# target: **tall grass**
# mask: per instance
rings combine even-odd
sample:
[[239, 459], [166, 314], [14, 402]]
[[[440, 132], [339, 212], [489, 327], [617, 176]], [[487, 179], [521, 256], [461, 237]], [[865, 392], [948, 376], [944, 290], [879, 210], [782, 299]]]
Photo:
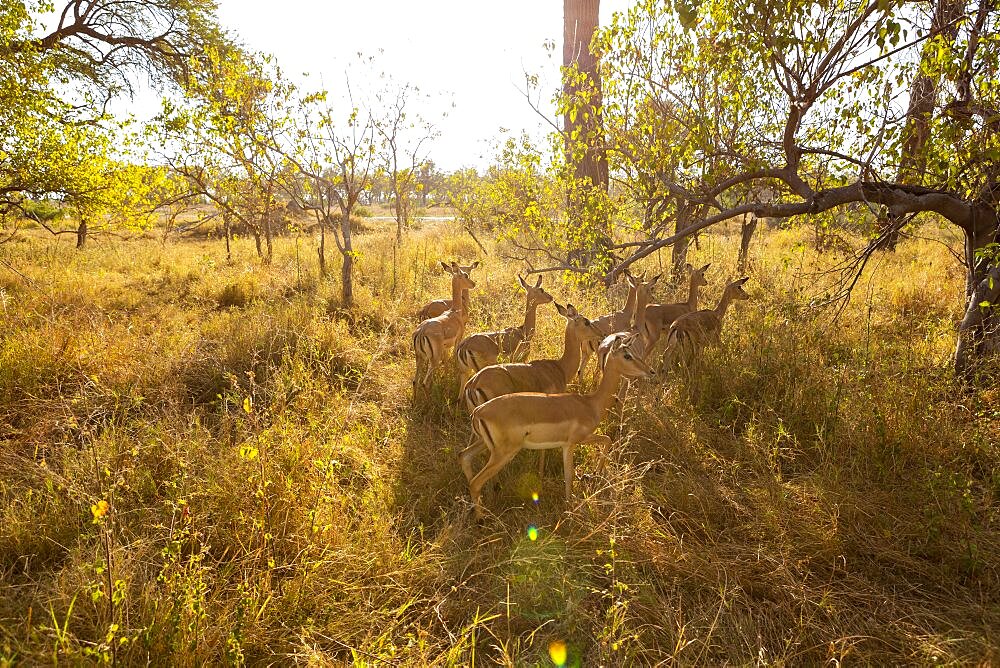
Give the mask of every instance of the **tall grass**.
[[[809, 250], [807, 232], [784, 230], [761, 235], [753, 248], [752, 301], [738, 305], [725, 319], [723, 341], [692, 370], [656, 383], [633, 383], [601, 428], [615, 440], [610, 453], [580, 448], [575, 498], [565, 503], [555, 464], [539, 479], [533, 456], [516, 458], [485, 498], [488, 520], [474, 524], [457, 454], [469, 440], [468, 417], [452, 403], [457, 381], [450, 369], [440, 373], [430, 394], [412, 397], [411, 317], [427, 300], [448, 295], [437, 260], [479, 257], [474, 241], [440, 226], [418, 230], [396, 251], [388, 228], [360, 234], [355, 307], [342, 308], [336, 279], [319, 276], [308, 239], [279, 239], [271, 267], [258, 265], [250, 242], [237, 240], [230, 265], [219, 242], [106, 242], [79, 253], [65, 243], [30, 237], [0, 249], [0, 256], [23, 275], [0, 271], [0, 663], [112, 662], [184, 665], [287, 662], [372, 665], [548, 664], [550, 642], [566, 642], [570, 665], [635, 664], [995, 663], [1000, 661], [1000, 391], [960, 388], [948, 368], [963, 296], [962, 272], [939, 241], [910, 240], [865, 276], [841, 317], [807, 306], [832, 259]], [[524, 309], [511, 267], [493, 247], [475, 276], [471, 330], [518, 325]], [[713, 263], [706, 302], [713, 303], [733, 273], [738, 237], [706, 236], [691, 261]], [[621, 297], [562, 283], [549, 275], [546, 287], [594, 316], [618, 306]], [[532, 356], [560, 355], [563, 320], [542, 307]]]

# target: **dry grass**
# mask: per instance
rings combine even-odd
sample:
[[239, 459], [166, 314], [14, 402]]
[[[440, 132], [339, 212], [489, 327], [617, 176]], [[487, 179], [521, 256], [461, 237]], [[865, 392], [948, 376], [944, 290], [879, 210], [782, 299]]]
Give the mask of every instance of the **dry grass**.
[[[456, 455], [468, 440], [468, 420], [453, 403], [455, 374], [440, 377], [430, 395], [412, 399], [411, 313], [448, 290], [436, 260], [478, 256], [474, 242], [437, 224], [416, 232], [395, 259], [388, 232], [361, 235], [356, 307], [342, 310], [335, 280], [318, 277], [308, 240], [279, 239], [272, 267], [258, 265], [250, 241], [237, 241], [233, 265], [225, 264], [221, 242], [107, 242], [78, 253], [67, 243], [32, 237], [0, 248], [0, 256], [26, 276], [0, 269], [0, 664], [107, 661], [183, 665], [228, 662], [387, 665], [547, 664], [550, 641], [567, 641], [571, 665], [721, 664], [916, 663], [1000, 663], [1000, 391], [962, 392], [947, 370], [963, 293], [961, 270], [937, 241], [911, 241], [864, 280], [839, 321], [804, 306], [815, 290], [808, 275], [831, 262], [807, 249], [808, 232], [773, 231], [755, 243], [750, 301], [727, 317], [723, 346], [711, 351], [695, 373], [659, 384], [636, 384], [602, 428], [616, 440], [612, 452], [579, 451], [575, 500], [564, 504], [557, 464], [539, 481], [533, 456], [519, 456], [485, 499], [490, 519], [474, 524]], [[515, 325], [524, 307], [509, 268], [491, 256], [475, 276], [474, 327]], [[733, 272], [736, 238], [709, 235], [692, 260], [712, 263], [710, 301]], [[545, 279], [551, 291], [593, 316], [608, 308], [607, 296]], [[533, 356], [559, 354], [562, 320], [543, 306]]]

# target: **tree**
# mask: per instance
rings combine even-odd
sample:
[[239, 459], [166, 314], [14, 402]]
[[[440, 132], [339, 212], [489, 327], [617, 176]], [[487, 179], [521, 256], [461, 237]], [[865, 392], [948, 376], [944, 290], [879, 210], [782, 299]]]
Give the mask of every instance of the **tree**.
[[[1000, 348], [1000, 253], [1000, 218], [1000, 110], [998, 14], [991, 0], [969, 5], [951, 44], [918, 58], [913, 55], [937, 33], [909, 32], [914, 10], [910, 3], [880, 0], [831, 3], [826, 0], [739, 0], [735, 5], [719, 0], [671, 4], [642, 0], [594, 38], [603, 84], [603, 118], [610, 170], [620, 185], [623, 206], [633, 206], [645, 214], [636, 224], [626, 221], [618, 233], [628, 238], [600, 250], [602, 256], [584, 266], [568, 261], [545, 268], [602, 274], [610, 283], [633, 263], [712, 226], [746, 214], [771, 219], [829, 215], [840, 206], [879, 209], [902, 226], [918, 216], [944, 219], [965, 234], [968, 302], [955, 353], [956, 371], [971, 377], [980, 358]], [[928, 66], [944, 76], [922, 152], [924, 165], [921, 184], [898, 182], [906, 117], [896, 113], [896, 93]], [[895, 226], [875, 236], [846, 272], [833, 300], [847, 299], [873, 252], [882, 247]], [[679, 224], [689, 214], [691, 225]]]
[[[348, 81], [345, 114], [338, 115], [337, 110], [327, 102], [328, 94], [324, 92], [303, 98], [290, 142], [285, 142], [285, 156], [304, 178], [288, 182], [298, 185], [286, 191], [301, 207], [314, 213], [320, 230], [318, 253], [321, 272], [325, 272], [325, 231], [328, 226], [333, 230], [335, 243], [342, 258], [341, 278], [343, 307], [350, 307], [353, 302], [353, 265], [355, 257], [351, 225], [351, 217], [362, 195], [369, 187], [377, 157], [375, 138], [375, 122], [371, 114], [355, 106]], [[333, 224], [335, 212], [339, 213], [339, 227]]]
[[237, 222], [253, 236], [258, 254], [267, 263], [272, 259], [274, 230], [273, 219], [278, 208], [277, 197], [283, 188], [282, 180], [289, 177], [287, 166], [273, 139], [284, 132], [289, 123], [294, 87], [283, 79], [268, 57], [232, 48], [210, 48], [186, 85], [184, 98], [179, 101], [167, 99], [151, 130], [165, 150], [162, 156], [169, 166], [188, 182], [188, 197], [206, 197], [223, 216], [228, 245], [230, 225]]
[[[133, 91], [133, 78], [140, 72], [155, 83], [177, 83], [185, 79], [190, 59], [200, 53], [206, 44], [225, 41], [214, 18], [214, 3], [209, 0], [139, 0], [124, 3], [117, 0], [68, 0], [56, 9], [56, 26], [48, 32], [42, 30], [42, 14], [51, 8], [46, 2], [12, 1], [0, 6], [0, 214], [23, 209], [26, 198], [51, 198], [86, 209], [98, 193], [112, 189], [117, 170], [102, 172], [98, 167], [105, 161], [114, 161], [113, 138], [120, 130], [104, 110], [110, 98]], [[86, 238], [86, 225], [79, 232], [79, 246]], [[106, 184], [101, 182], [105, 173], [110, 177]]]
[[380, 115], [376, 118], [375, 128], [381, 139], [383, 155], [383, 168], [388, 178], [392, 193], [394, 213], [397, 225], [396, 246], [401, 242], [403, 233], [410, 223], [410, 199], [416, 187], [416, 173], [420, 165], [426, 160], [429, 143], [439, 135], [435, 126], [413, 110], [414, 99], [420, 92], [416, 86], [408, 83], [398, 86], [391, 84], [376, 95], [376, 101], [381, 107]]
[[[893, 113], [893, 91], [927, 65], [927, 60], [907, 57], [933, 33], [911, 35], [903, 26], [910, 6], [903, 2], [798, 0], [790, 4], [769, 0], [707, 1], [694, 8], [645, 0], [598, 36], [605, 86], [605, 121], [613, 148], [612, 170], [625, 175], [637, 192], [643, 187], [670, 194], [679, 204], [704, 207], [699, 222], [673, 234], [653, 226], [642, 239], [621, 246], [629, 252], [609, 273], [613, 276], [641, 258], [711, 226], [747, 213], [772, 219], [817, 214], [857, 202], [882, 209], [903, 222], [917, 215], [937, 215], [965, 234], [969, 301], [959, 333], [954, 365], [961, 374], [972, 373], [976, 359], [1000, 346], [1000, 311], [994, 306], [1000, 293], [1000, 259], [995, 250], [1000, 239], [1000, 140], [997, 31], [999, 18], [990, 0], [969, 8], [974, 21], [963, 20], [952, 49], [939, 49], [933, 62], [956, 83], [941, 94], [953, 99], [937, 110], [924, 144], [925, 166], [922, 185], [896, 182], [905, 120]], [[668, 146], [655, 140], [660, 122], [684, 128]], [[855, 267], [860, 272], [872, 252], [884, 243], [886, 230], [858, 258]], [[755, 196], [765, 185], [775, 193], [774, 201], [763, 201]], [[653, 110], [646, 119], [630, 112], [638, 108]], [[857, 273], [838, 295], [847, 298]]]

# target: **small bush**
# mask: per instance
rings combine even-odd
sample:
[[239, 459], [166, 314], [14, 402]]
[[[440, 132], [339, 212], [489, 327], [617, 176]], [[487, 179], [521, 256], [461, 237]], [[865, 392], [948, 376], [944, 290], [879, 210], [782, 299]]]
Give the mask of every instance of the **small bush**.
[[242, 283], [232, 283], [225, 286], [220, 293], [218, 299], [218, 303], [221, 308], [238, 307], [242, 308], [248, 305], [253, 299], [252, 291], [247, 289]]

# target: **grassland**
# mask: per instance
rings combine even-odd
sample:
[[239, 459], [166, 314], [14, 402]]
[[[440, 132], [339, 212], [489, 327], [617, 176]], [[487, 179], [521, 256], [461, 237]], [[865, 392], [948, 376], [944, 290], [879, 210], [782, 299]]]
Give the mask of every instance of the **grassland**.
[[[811, 251], [804, 231], [770, 231], [754, 244], [751, 300], [727, 316], [722, 347], [712, 350], [697, 374], [633, 386], [601, 428], [615, 440], [611, 453], [578, 450], [575, 498], [566, 504], [557, 463], [539, 480], [532, 455], [519, 455], [484, 500], [492, 516], [476, 525], [456, 457], [468, 438], [468, 418], [453, 403], [455, 375], [441, 376], [430, 395], [411, 396], [413, 314], [423, 302], [448, 293], [436, 260], [480, 256], [471, 239], [441, 227], [413, 232], [393, 265], [390, 232], [360, 235], [356, 307], [341, 309], [335, 280], [318, 277], [310, 239], [282, 238], [271, 267], [260, 266], [250, 241], [238, 240], [229, 265], [219, 241], [100, 240], [80, 253], [66, 242], [25, 235], [0, 251], [0, 440], [0, 664], [109, 661], [170, 665], [305, 663], [316, 665], [549, 665], [550, 642], [566, 641], [571, 665], [701, 664], [1000, 664], [1000, 388], [963, 389], [952, 379], [948, 365], [964, 289], [961, 269], [940, 240], [909, 240], [894, 254], [878, 258], [840, 319], [807, 307], [817, 272], [833, 260]], [[512, 271], [493, 251], [475, 277], [473, 328], [514, 325], [523, 309]], [[712, 263], [708, 302], [734, 272], [736, 236], [704, 236], [691, 261]], [[549, 306], [540, 310], [534, 355], [559, 354], [562, 321]], [[609, 309], [607, 294], [559, 283], [549, 290], [593, 316]]]

